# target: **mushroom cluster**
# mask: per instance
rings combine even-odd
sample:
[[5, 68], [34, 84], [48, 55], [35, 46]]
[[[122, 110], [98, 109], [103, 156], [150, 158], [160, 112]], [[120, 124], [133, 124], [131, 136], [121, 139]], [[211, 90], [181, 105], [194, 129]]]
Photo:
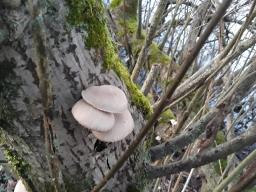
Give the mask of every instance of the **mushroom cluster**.
[[18, 181], [15, 187], [14, 192], [27, 192], [27, 191], [22, 181], [23, 180], [18, 180]]
[[120, 89], [112, 85], [103, 85], [99, 86], [92, 86], [87, 89], [82, 91], [82, 99], [75, 103], [75, 104], [72, 108], [72, 113], [77, 122], [84, 127], [90, 129], [96, 138], [102, 141], [109, 142], [113, 142], [118, 141], [123, 139], [133, 131], [134, 123], [133, 119], [128, 109], [128, 102], [125, 93]]

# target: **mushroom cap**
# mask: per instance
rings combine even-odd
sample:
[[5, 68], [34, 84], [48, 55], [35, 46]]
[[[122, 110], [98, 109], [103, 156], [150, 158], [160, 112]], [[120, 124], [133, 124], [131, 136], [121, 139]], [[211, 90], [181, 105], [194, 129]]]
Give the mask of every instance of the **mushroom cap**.
[[75, 103], [75, 104], [72, 108], [72, 113], [74, 118], [83, 126], [89, 129], [101, 132], [108, 131], [114, 126], [115, 119], [113, 114], [102, 111], [99, 110], [90, 105], [83, 100], [82, 99]]
[[121, 113], [127, 109], [128, 103], [125, 93], [122, 90], [115, 86], [111, 85], [103, 85], [99, 86], [94, 86], [90, 87], [85, 90], [82, 91], [82, 96], [85, 101], [93, 106], [98, 109], [104, 111], [112, 113]]
[[123, 139], [130, 134], [133, 130], [134, 126], [134, 122], [132, 117], [128, 109], [121, 113], [115, 114], [115, 118], [116, 120], [114, 125], [110, 131], [106, 132], [102, 132], [92, 131], [95, 137], [102, 141], [109, 142], [113, 142], [118, 141]]
[[27, 191], [22, 181], [23, 180], [18, 180], [18, 181], [15, 187], [14, 192], [27, 192]]

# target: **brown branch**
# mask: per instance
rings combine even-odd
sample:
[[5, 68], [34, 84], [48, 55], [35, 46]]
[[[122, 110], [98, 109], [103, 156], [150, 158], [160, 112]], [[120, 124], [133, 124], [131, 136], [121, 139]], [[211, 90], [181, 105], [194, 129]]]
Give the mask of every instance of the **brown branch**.
[[201, 88], [197, 90], [197, 91], [193, 97], [190, 103], [189, 104], [188, 108], [184, 111], [182, 116], [179, 121], [177, 127], [176, 126], [173, 132], [173, 135], [175, 135], [179, 132], [180, 132], [181, 129], [187, 120], [189, 116], [189, 115], [197, 103], [198, 99], [199, 98], [200, 98], [203, 91], [203, 87], [201, 87]]
[[137, 17], [138, 17], [137, 21], [138, 19], [138, 24], [136, 34], [136, 38], [138, 39], [142, 39], [142, 0], [138, 0], [138, 12]]
[[141, 92], [146, 96], [147, 96], [155, 80], [159, 75], [160, 70], [160, 66], [159, 64], [156, 64], [152, 65], [152, 66], [149, 73], [148, 74], [146, 80], [145, 80], [141, 89]]
[[144, 63], [146, 57], [150, 46], [151, 45], [156, 32], [159, 24], [162, 18], [162, 16], [165, 10], [166, 6], [168, 2], [166, 0], [162, 0], [160, 1], [153, 19], [152, 25], [150, 27], [149, 32], [147, 36], [144, 44], [140, 52], [134, 68], [131, 75], [131, 79], [134, 81], [136, 80], [139, 74], [139, 72]]
[[230, 188], [229, 192], [238, 192], [242, 191], [246, 188], [255, 180], [256, 176], [256, 162], [254, 159], [254, 162], [250, 165], [248, 167], [242, 176], [239, 181]]
[[129, 157], [131, 155], [147, 133], [151, 128], [160, 115], [162, 111], [165, 106], [165, 102], [167, 98], [171, 98], [171, 97], [183, 78], [189, 68], [198, 54], [207, 39], [218, 22], [225, 12], [227, 8], [228, 8], [232, 1], [228, 0], [227, 0], [223, 2], [223, 3], [216, 12], [214, 16], [210, 22], [208, 24], [205, 30], [198, 40], [195, 46], [192, 50], [189, 50], [188, 54], [181, 66], [174, 81], [167, 90], [165, 94], [162, 98], [159, 104], [154, 112], [145, 125], [138, 134], [134, 141], [131, 144], [127, 150], [107, 174], [100, 182], [97, 186], [94, 187], [93, 191], [95, 192], [101, 190], [107, 182], [123, 165]]
[[187, 159], [172, 163], [166, 166], [153, 166], [147, 165], [145, 170], [147, 174], [148, 178], [155, 178], [181, 172], [182, 171], [187, 171], [193, 168], [195, 168], [215, 161], [219, 159], [224, 158], [233, 153], [241, 150], [245, 147], [251, 145], [256, 142], [256, 126], [254, 123], [254, 125], [250, 127], [248, 131], [240, 136], [230, 141], [223, 144], [219, 145], [216, 147], [206, 151], [204, 151], [188, 158]]

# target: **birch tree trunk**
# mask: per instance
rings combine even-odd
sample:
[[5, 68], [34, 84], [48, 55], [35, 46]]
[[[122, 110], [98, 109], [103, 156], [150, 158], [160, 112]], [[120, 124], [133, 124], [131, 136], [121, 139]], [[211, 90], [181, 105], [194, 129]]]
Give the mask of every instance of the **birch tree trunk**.
[[[124, 90], [130, 102], [133, 98], [126, 82], [116, 74], [116, 70], [106, 70], [104, 64], [107, 50], [102, 47], [95, 49], [85, 46], [85, 40], [88, 36], [90, 28], [85, 27], [88, 31], [72, 27], [67, 22], [67, 16], [70, 9], [69, 5], [79, 4], [92, 7], [91, 12], [84, 10], [83, 14], [99, 14], [94, 7], [98, 2], [93, 0], [86, 0], [80, 1], [72, 0], [66, 1], [62, 0], [48, 1], [27, 0], [22, 2], [9, 0], [0, 3], [0, 84], [0, 124], [1, 142], [4, 146], [6, 155], [16, 173], [22, 177], [28, 187], [34, 192], [47, 192], [51, 191], [66, 192], [73, 192], [90, 191], [91, 187], [100, 180], [103, 176], [117, 160], [141, 127], [144, 119], [140, 109], [139, 111], [135, 105], [128, 106], [135, 121], [135, 131], [124, 140], [113, 143], [99, 144], [91, 132], [79, 125], [73, 118], [71, 114], [71, 106], [81, 98], [81, 90], [93, 85], [112, 84]], [[125, 191], [135, 180], [134, 171], [137, 160], [134, 155], [122, 170], [110, 181], [105, 189], [112, 191]], [[17, 5], [9, 5], [13, 3]]]

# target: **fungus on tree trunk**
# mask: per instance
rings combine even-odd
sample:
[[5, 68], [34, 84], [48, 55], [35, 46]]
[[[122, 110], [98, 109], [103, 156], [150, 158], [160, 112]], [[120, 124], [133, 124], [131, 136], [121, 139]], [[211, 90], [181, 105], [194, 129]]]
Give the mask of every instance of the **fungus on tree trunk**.
[[87, 89], [82, 91], [83, 100], [79, 100], [72, 108], [72, 113], [75, 119], [83, 126], [91, 130], [94, 136], [100, 140], [107, 142], [113, 142], [118, 141], [123, 139], [130, 134], [133, 130], [134, 126], [134, 122], [132, 117], [128, 109], [128, 102], [125, 93], [120, 89], [112, 85], [103, 85], [101, 86], [92, 86]]
[[18, 181], [15, 187], [14, 192], [27, 192], [27, 191], [22, 181], [23, 180], [18, 180]]

